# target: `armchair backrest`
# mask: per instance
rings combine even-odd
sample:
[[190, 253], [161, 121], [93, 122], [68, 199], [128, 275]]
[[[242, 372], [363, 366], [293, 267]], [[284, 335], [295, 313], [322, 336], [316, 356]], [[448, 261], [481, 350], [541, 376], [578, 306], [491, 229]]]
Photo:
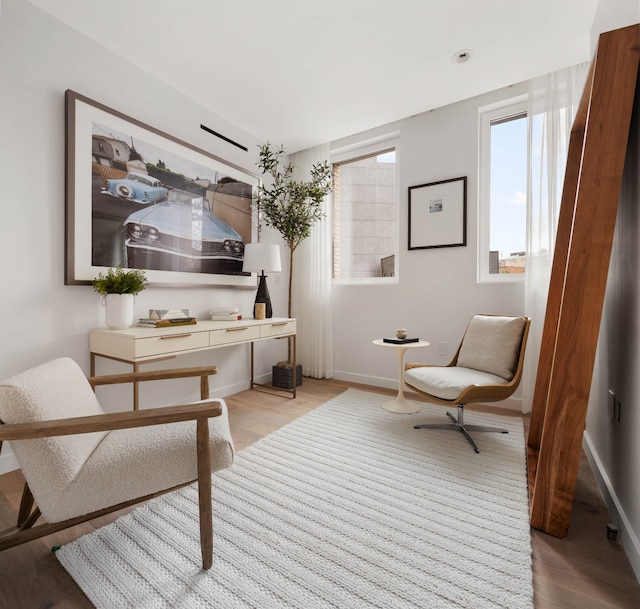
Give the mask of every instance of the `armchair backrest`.
[[[84, 374], [78, 365], [71, 358], [59, 358], [21, 373], [0, 383], [0, 421], [4, 423], [24, 423], [102, 414], [102, 409]], [[35, 497], [51, 488], [64, 488], [72, 482], [87, 459], [108, 432], [96, 432], [87, 434], [17, 441], [11, 441], [12, 448]]]
[[466, 331], [457, 355], [456, 365], [489, 373], [499, 376], [510, 382], [513, 377], [517, 367], [526, 330], [528, 326], [528, 319], [523, 317], [514, 317], [487, 315], [476, 315], [471, 320]]

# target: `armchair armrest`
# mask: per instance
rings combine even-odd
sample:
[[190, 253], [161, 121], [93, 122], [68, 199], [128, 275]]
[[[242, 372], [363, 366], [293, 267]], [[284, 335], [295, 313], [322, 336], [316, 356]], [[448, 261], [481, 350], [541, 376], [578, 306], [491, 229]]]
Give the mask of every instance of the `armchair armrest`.
[[[97, 386], [125, 383], [134, 383], [136, 387], [138, 382], [193, 377], [200, 377], [200, 396], [201, 400], [206, 400], [210, 398], [209, 387], [209, 376], [217, 373], [216, 366], [203, 366], [201, 367], [180, 368], [174, 369], [162, 370], [140, 371], [110, 375], [96, 376], [92, 376], [87, 379], [94, 391]], [[137, 394], [134, 393], [134, 410], [138, 410], [137, 401]]]
[[222, 415], [222, 406], [218, 400], [210, 400], [202, 403], [164, 407], [126, 412], [122, 412], [20, 424], [6, 424], [0, 425], [0, 444], [5, 441], [30, 439], [104, 431], [164, 424], [190, 420], [202, 420]]
[[204, 366], [200, 367], [180, 368], [174, 369], [143, 371], [88, 377], [88, 381], [93, 387], [102, 385], [148, 381], [203, 376], [215, 375], [217, 372], [216, 366]]

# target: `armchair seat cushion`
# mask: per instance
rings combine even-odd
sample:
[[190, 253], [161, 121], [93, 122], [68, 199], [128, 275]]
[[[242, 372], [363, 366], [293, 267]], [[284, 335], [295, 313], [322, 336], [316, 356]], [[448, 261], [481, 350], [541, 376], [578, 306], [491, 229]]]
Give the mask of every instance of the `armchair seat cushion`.
[[[30, 487], [47, 522], [58, 522], [193, 481], [197, 480], [196, 439], [196, 421], [187, 421], [179, 423], [110, 431], [87, 460], [74, 480], [65, 488], [54, 487], [31, 480]], [[209, 420], [212, 472], [229, 467], [233, 462], [234, 450], [229, 428], [227, 408], [223, 400], [219, 400], [223, 408], [222, 414]]]
[[413, 367], [404, 372], [404, 379], [407, 384], [427, 394], [446, 400], [454, 400], [471, 385], [505, 384], [505, 380], [503, 377], [471, 368], [459, 366], [442, 367], [434, 366]]

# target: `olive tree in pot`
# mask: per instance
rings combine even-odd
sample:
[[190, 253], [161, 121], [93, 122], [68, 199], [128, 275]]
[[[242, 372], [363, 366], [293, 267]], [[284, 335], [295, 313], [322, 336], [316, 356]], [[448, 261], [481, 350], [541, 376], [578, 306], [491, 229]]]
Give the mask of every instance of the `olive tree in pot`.
[[102, 296], [102, 304], [105, 308], [105, 323], [109, 329], [122, 329], [130, 327], [133, 322], [133, 312], [134, 296], [141, 292], [146, 286], [147, 281], [145, 271], [137, 269], [125, 270], [119, 265], [115, 268], [109, 268], [106, 274], [100, 273], [92, 282], [95, 291]]
[[[283, 147], [275, 148], [268, 142], [260, 148], [258, 166], [263, 174], [271, 177], [270, 183], [259, 185], [255, 202], [260, 220], [264, 219], [266, 225], [276, 229], [281, 235], [289, 250], [288, 317], [292, 317], [292, 296], [294, 261], [295, 249], [310, 235], [313, 225], [325, 216], [322, 205], [324, 199], [331, 191], [331, 170], [327, 160], [313, 164], [310, 173], [310, 179], [298, 181], [293, 179], [294, 165], [290, 162], [285, 163], [283, 159], [286, 153]], [[288, 389], [294, 388], [294, 379], [297, 386], [302, 382], [301, 365], [294, 372], [293, 367], [292, 340], [288, 339], [288, 361], [278, 363], [273, 369], [273, 385]]]

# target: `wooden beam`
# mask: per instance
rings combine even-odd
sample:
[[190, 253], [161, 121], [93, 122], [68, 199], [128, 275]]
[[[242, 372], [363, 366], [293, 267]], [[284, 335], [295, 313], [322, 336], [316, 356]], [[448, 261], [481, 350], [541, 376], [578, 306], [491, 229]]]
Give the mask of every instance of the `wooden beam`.
[[531, 498], [531, 526], [559, 537], [567, 536], [571, 513], [607, 278], [640, 58], [640, 24], [601, 34], [571, 137], [545, 321], [543, 332], [528, 445]]

